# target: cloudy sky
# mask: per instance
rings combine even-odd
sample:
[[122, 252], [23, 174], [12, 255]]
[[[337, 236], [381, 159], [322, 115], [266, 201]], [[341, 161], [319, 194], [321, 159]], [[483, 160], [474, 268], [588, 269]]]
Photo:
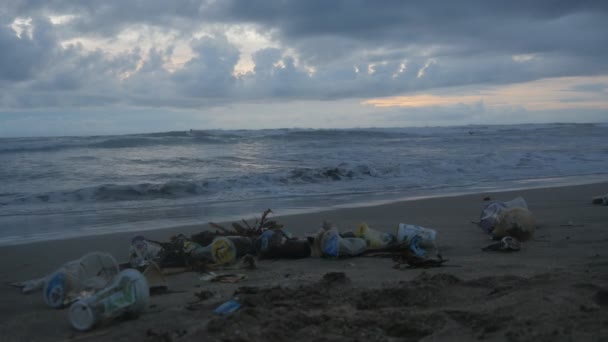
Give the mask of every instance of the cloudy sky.
[[44, 0], [13, 0], [0, 3], [0, 136], [125, 133], [210, 128], [345, 127], [379, 127], [544, 122], [608, 122], [608, 1], [495, 1], [473, 0], [454, 1], [270, 0], [110, 0], [100, 1]]

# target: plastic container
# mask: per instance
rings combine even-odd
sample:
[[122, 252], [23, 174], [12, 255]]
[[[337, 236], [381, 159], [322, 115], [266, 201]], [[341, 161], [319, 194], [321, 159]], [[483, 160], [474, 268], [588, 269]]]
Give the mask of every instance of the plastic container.
[[54, 308], [62, 308], [78, 298], [84, 292], [95, 292], [107, 286], [119, 271], [118, 264], [112, 255], [105, 253], [97, 252], [93, 252], [85, 255], [79, 259], [66, 263], [45, 279], [43, 291], [43, 298], [46, 304]]
[[132, 267], [142, 267], [148, 265], [150, 261], [158, 261], [163, 247], [156, 243], [146, 240], [143, 236], [139, 235], [133, 238], [131, 242], [131, 246], [129, 250], [129, 262]]
[[336, 228], [331, 228], [322, 235], [321, 245], [322, 255], [330, 257], [347, 257], [360, 255], [367, 250], [367, 242], [361, 238], [342, 238]]
[[216, 237], [210, 245], [197, 248], [191, 252], [192, 257], [199, 259], [206, 259], [211, 262], [218, 264], [227, 264], [232, 262], [236, 260], [236, 254], [237, 256], [236, 248], [234, 244], [231, 240], [224, 237]]
[[435, 230], [414, 225], [400, 223], [398, 227], [397, 235], [397, 239], [400, 244], [404, 242], [408, 243], [412, 238], [416, 236], [420, 236], [421, 240], [417, 243], [422, 247], [427, 248], [436, 247], [436, 241], [437, 235]]
[[255, 244], [257, 254], [262, 258], [285, 258], [290, 259], [305, 258], [311, 256], [311, 250], [310, 245], [307, 240], [290, 239], [283, 231], [267, 230], [257, 239]]
[[378, 249], [385, 248], [392, 244], [396, 242], [396, 237], [392, 234], [378, 231], [368, 227], [366, 223], [361, 223], [355, 233], [355, 236], [365, 239], [369, 248]]
[[116, 276], [111, 284], [94, 295], [78, 301], [71, 306], [69, 310], [69, 319], [73, 327], [77, 330], [84, 331], [89, 330], [96, 324], [104, 320], [109, 320], [126, 314], [137, 315], [145, 310], [149, 304], [149, 288], [145, 277], [138, 271], [134, 269], [127, 269], [122, 271]]

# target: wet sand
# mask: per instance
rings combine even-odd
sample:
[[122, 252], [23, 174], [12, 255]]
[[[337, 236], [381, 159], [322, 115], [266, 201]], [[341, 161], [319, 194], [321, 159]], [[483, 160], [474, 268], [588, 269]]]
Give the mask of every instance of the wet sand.
[[[296, 260], [259, 261], [257, 270], [227, 269], [216, 273], [244, 273], [247, 278], [237, 284], [208, 283], [192, 272], [169, 276], [170, 293], [151, 297], [151, 308], [135, 320], [112, 322], [87, 333], [79, 333], [70, 328], [66, 310], [53, 310], [44, 305], [41, 294], [23, 295], [5, 284], [45, 275], [63, 263], [95, 250], [112, 253], [120, 262], [126, 259], [132, 233], [106, 235], [5, 247], [0, 248], [0, 275], [2, 282], [0, 293], [0, 335], [2, 341], [202, 341], [309, 341], [445, 341], [461, 340], [518, 341], [599, 341], [608, 338], [608, 207], [591, 205], [591, 197], [608, 192], [608, 183], [427, 199], [360, 208], [344, 209], [309, 214], [274, 217], [296, 236], [317, 231], [324, 219], [333, 222], [343, 231], [352, 230], [363, 221], [373, 228], [394, 232], [400, 221], [437, 229], [443, 256], [449, 260], [445, 267], [429, 269], [394, 269], [390, 259], [364, 257], [334, 260], [312, 258]], [[490, 238], [470, 221], [478, 219], [482, 199], [488, 195], [500, 201], [523, 195], [540, 226], [532, 241], [524, 243], [521, 251], [512, 253], [482, 252], [481, 248], [491, 243]], [[207, 228], [205, 224], [144, 233], [147, 238], [164, 241], [176, 233], [192, 234]], [[236, 293], [244, 307], [226, 318], [213, 315], [213, 309]], [[201, 301], [194, 294], [209, 290], [212, 297]]]

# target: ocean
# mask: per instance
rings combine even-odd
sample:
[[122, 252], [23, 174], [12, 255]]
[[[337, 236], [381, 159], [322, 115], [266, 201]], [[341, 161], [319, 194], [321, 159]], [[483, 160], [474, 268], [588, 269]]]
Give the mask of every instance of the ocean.
[[277, 215], [319, 211], [333, 208], [366, 205], [406, 199], [468, 193], [608, 181], [608, 124], [541, 124], [533, 125], [346, 129], [203, 130], [108, 136], [0, 138], [0, 245], [124, 231], [138, 231], [213, 221], [234, 220], [259, 214], [270, 207]]

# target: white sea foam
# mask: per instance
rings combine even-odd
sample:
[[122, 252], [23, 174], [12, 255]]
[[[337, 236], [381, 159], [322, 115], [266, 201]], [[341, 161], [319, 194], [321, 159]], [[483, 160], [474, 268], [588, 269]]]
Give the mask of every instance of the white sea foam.
[[[43, 236], [51, 229], [53, 236], [86, 234], [86, 228], [100, 224], [110, 228], [122, 223], [116, 217], [134, 217], [132, 210], [136, 209], [143, 219], [191, 220], [204, 214], [203, 208], [222, 202], [222, 215], [254, 212], [264, 209], [251, 207], [267, 202], [274, 206], [297, 202], [302, 206], [314, 207], [293, 198], [325, 200], [340, 206], [359, 199], [347, 194], [390, 194], [394, 197], [415, 191], [420, 194], [450, 189], [466, 190], [534, 179], [565, 179], [608, 176], [608, 124], [545, 124], [536, 125], [324, 130], [299, 129], [171, 132], [115, 136], [0, 139], [0, 239], [22, 235]], [[54, 216], [42, 232], [34, 217]], [[23, 233], [23, 225], [28, 225], [27, 233]]]

